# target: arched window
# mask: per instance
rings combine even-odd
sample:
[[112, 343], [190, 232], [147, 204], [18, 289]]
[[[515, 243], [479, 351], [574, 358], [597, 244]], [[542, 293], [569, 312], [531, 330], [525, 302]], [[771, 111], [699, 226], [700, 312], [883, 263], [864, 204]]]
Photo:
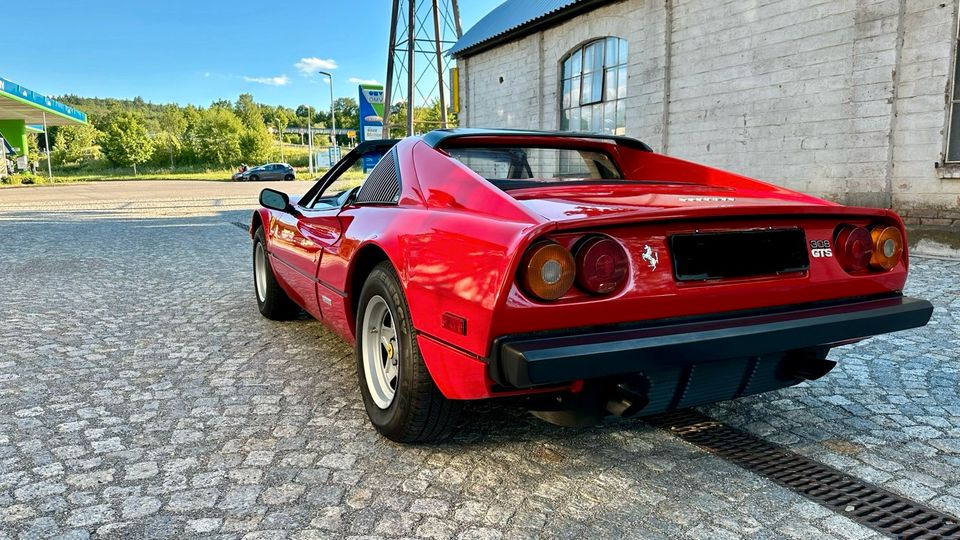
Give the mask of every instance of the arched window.
[[562, 81], [560, 130], [601, 132], [619, 135], [625, 134], [627, 66], [627, 41], [613, 36], [589, 42], [575, 49], [562, 60]]

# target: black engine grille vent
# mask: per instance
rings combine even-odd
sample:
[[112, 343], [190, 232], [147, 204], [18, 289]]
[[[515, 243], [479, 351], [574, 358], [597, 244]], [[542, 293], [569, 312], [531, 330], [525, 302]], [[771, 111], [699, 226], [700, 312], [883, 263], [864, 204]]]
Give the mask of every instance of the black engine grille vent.
[[399, 200], [400, 188], [399, 175], [396, 164], [395, 152], [391, 150], [385, 154], [371, 172], [358, 193], [356, 203], [395, 203]]

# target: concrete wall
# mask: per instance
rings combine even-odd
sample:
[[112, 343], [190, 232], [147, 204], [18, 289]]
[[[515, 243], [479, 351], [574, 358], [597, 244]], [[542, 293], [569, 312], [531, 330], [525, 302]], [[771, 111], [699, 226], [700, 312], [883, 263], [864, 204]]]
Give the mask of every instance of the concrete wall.
[[954, 53], [958, 0], [665, 0], [623, 0], [539, 33], [460, 60], [463, 122], [466, 126], [559, 129], [558, 83], [560, 59], [577, 45], [596, 37], [617, 36], [629, 41], [627, 134], [644, 139], [658, 151], [724, 168], [845, 203], [898, 208], [912, 221], [960, 225], [960, 170], [936, 166], [942, 158], [947, 117], [945, 99]]

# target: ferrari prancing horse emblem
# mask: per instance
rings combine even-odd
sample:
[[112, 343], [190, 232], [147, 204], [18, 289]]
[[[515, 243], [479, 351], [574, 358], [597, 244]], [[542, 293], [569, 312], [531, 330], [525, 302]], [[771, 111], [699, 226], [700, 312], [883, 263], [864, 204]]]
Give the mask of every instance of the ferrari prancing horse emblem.
[[644, 250], [642, 255], [642, 259], [646, 261], [649, 265], [652, 271], [655, 271], [659, 262], [659, 257], [657, 252], [652, 249], [649, 245], [644, 245]]

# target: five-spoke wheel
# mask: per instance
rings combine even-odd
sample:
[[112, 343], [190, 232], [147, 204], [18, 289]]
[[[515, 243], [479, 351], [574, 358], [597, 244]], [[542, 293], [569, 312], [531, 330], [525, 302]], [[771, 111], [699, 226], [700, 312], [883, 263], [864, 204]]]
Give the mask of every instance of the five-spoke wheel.
[[380, 409], [386, 409], [392, 403], [396, 393], [399, 380], [399, 366], [401, 346], [398, 341], [395, 318], [383, 297], [378, 295], [371, 298], [367, 304], [363, 318], [361, 354], [363, 358], [364, 376], [372, 399]]
[[444, 437], [454, 425], [460, 409], [460, 402], [446, 399], [437, 388], [422, 359], [401, 284], [390, 262], [383, 262], [375, 267], [366, 279], [359, 298], [356, 325], [356, 356], [358, 377], [365, 408], [372, 423], [381, 434], [397, 442], [414, 442], [434, 440]]

